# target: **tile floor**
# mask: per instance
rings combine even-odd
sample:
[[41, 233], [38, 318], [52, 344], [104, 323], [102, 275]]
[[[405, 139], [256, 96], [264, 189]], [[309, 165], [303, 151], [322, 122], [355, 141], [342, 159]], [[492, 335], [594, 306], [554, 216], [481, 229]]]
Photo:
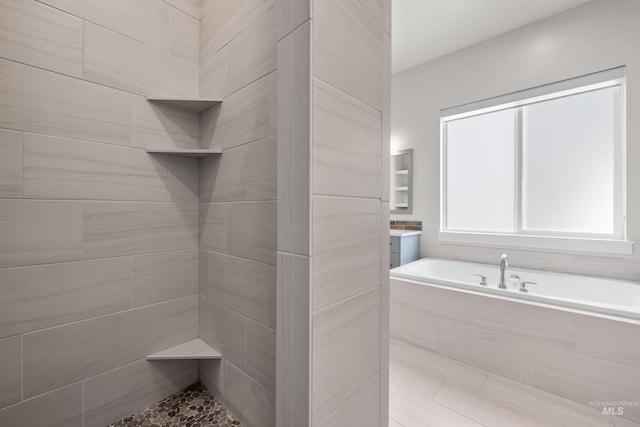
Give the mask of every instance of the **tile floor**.
[[243, 427], [242, 423], [236, 419], [234, 415], [200, 384], [194, 384], [181, 392], [171, 396], [142, 410], [137, 413], [122, 419], [107, 427], [206, 427], [212, 426], [229, 427]]
[[640, 427], [640, 425], [627, 420], [602, 414], [601, 410], [589, 407], [518, 382], [494, 374], [397, 340], [391, 340], [390, 387], [390, 427], [601, 427]]

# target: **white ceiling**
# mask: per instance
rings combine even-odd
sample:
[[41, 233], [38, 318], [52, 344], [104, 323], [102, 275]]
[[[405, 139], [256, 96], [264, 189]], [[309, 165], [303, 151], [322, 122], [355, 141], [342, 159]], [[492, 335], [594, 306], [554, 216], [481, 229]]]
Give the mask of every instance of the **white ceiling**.
[[393, 74], [491, 38], [509, 31], [580, 5], [591, 0], [392, 0], [392, 44]]

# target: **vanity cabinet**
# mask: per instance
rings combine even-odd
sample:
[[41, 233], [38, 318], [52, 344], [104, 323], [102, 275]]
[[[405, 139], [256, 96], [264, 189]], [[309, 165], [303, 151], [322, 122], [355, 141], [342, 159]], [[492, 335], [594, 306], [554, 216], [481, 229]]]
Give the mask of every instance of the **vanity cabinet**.
[[390, 268], [394, 268], [414, 261], [420, 259], [420, 239], [421, 231], [390, 230]]

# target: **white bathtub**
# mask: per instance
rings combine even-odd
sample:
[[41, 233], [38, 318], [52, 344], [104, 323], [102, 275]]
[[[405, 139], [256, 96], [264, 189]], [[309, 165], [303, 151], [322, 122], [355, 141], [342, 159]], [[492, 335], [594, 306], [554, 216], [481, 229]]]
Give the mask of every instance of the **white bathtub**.
[[[507, 267], [505, 274], [508, 289], [499, 289], [497, 285], [499, 281], [499, 271], [498, 262], [494, 265], [483, 264], [437, 259], [425, 258], [391, 270], [390, 274], [392, 278], [401, 278], [513, 298], [601, 313], [640, 319], [640, 283], [600, 278]], [[509, 277], [514, 274], [518, 275], [522, 281], [534, 282], [538, 285], [528, 285], [528, 293], [519, 292], [518, 287], [512, 286]], [[479, 277], [473, 274], [485, 275], [489, 286], [481, 286]]]

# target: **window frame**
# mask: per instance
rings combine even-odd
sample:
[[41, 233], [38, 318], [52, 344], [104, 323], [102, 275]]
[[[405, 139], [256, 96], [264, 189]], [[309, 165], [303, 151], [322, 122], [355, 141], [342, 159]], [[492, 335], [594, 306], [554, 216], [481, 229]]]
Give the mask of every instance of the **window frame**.
[[[626, 78], [625, 67], [615, 68], [468, 104], [442, 110], [440, 117], [440, 228], [438, 238], [441, 242], [480, 246], [509, 247], [522, 249], [572, 253], [631, 254], [633, 243], [626, 240], [626, 98]], [[525, 106], [611, 87], [619, 87], [618, 113], [616, 129], [619, 130], [614, 137], [614, 228], [611, 234], [565, 232], [529, 230], [523, 229], [523, 202], [522, 198], [523, 174], [523, 110]], [[514, 108], [515, 131], [514, 140], [514, 231], [505, 233], [482, 231], [466, 231], [447, 229], [447, 123], [464, 118], [473, 117]]]

